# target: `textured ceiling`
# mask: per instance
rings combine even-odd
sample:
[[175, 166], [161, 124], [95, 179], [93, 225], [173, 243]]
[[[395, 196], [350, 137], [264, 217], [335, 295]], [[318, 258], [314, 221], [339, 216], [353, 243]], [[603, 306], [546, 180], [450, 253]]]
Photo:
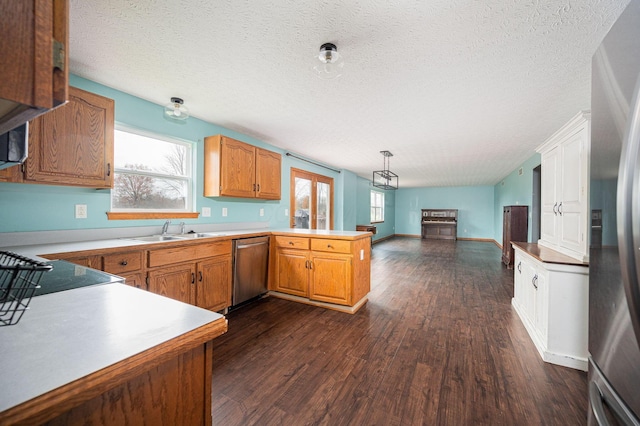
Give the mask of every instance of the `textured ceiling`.
[[[159, 104], [166, 104], [171, 96], [181, 96], [194, 117], [241, 132], [273, 145], [368, 178], [383, 166], [382, 150], [391, 150], [390, 169], [399, 175], [400, 187], [475, 185], [495, 184], [534, 154], [536, 147], [582, 109], [589, 109], [591, 56], [629, 0], [266, 0], [258, 2], [235, 0], [70, 0], [70, 72]], [[343, 76], [333, 80], [318, 79], [313, 71], [321, 43], [333, 42], [344, 59]]]

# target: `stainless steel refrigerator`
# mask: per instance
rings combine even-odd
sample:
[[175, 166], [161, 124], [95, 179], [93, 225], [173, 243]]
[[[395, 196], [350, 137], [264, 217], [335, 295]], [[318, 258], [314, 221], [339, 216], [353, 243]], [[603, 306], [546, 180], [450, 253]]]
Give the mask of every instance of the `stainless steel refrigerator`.
[[592, 70], [592, 133], [590, 175], [590, 194], [592, 230], [597, 230], [598, 238], [591, 238], [590, 247], [589, 311], [589, 425], [621, 424], [640, 425], [640, 174], [640, 0], [632, 0], [616, 22], [593, 57]]

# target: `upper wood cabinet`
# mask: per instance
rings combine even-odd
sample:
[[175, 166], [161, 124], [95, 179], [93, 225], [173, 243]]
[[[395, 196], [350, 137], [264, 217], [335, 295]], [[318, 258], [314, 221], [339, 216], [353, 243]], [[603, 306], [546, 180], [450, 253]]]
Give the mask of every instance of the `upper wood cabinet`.
[[0, 134], [8, 131], [53, 108], [66, 102], [68, 93], [68, 20], [69, 12], [68, 0], [39, 1], [35, 0], [0, 0], [0, 9], [2, 13], [2, 25], [0, 25], [0, 53], [2, 57], [2, 83], [0, 87]]
[[538, 243], [582, 261], [588, 261], [588, 229], [590, 216], [588, 211], [590, 138], [590, 112], [581, 112], [547, 140], [537, 151], [541, 153], [541, 238]]
[[31, 120], [29, 130], [29, 155], [23, 166], [24, 173], [19, 172], [20, 166], [15, 166], [1, 171], [0, 180], [15, 182], [80, 186], [96, 188], [113, 188], [114, 124], [114, 100], [76, 88], [69, 87], [69, 103]]
[[269, 199], [279, 200], [281, 196], [281, 154], [259, 148], [221, 135], [205, 137], [204, 174], [204, 196], [210, 197], [221, 196]]

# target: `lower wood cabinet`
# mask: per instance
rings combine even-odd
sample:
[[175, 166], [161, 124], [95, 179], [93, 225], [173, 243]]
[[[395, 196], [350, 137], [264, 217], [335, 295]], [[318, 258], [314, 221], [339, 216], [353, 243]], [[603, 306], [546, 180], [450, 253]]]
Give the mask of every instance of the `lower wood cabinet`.
[[226, 308], [231, 305], [231, 279], [232, 259], [231, 255], [222, 255], [203, 261], [197, 263], [196, 268], [197, 273], [196, 282], [196, 295], [195, 304], [200, 307], [214, 311], [218, 311]]
[[154, 293], [162, 295], [185, 303], [194, 304], [195, 300], [195, 279], [196, 269], [194, 263], [185, 263], [166, 267], [148, 271], [148, 290]]
[[279, 235], [272, 239], [272, 252], [275, 252], [275, 259], [272, 263], [272, 281], [270, 287], [273, 291], [309, 299], [311, 301], [323, 302], [337, 305], [354, 306], [363, 300], [369, 292], [370, 282], [370, 245], [369, 238], [354, 240], [338, 240], [340, 239], [298, 237]]

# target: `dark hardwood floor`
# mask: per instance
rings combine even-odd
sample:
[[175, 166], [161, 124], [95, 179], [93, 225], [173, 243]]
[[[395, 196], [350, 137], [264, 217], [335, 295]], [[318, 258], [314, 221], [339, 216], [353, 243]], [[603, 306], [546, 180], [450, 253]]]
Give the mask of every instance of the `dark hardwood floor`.
[[513, 274], [500, 265], [500, 249], [492, 243], [465, 241], [440, 241], [409, 238], [396, 238], [374, 245], [372, 257], [372, 286], [368, 302], [355, 316], [269, 297], [229, 313], [229, 332], [214, 341], [213, 416], [215, 425], [303, 425], [310, 424], [343, 425], [578, 425], [586, 423], [587, 403], [586, 373], [545, 363], [540, 358], [524, 327], [510, 304], [513, 288]]

